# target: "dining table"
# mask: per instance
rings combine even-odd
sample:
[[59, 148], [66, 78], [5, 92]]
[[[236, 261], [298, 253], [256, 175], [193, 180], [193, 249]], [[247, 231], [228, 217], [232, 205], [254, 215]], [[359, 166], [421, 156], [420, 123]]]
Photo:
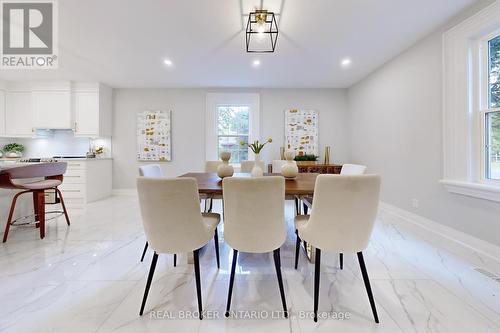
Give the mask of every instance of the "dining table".
[[[295, 213], [300, 214], [300, 208], [298, 203], [301, 198], [313, 196], [314, 192], [315, 183], [318, 173], [299, 173], [294, 179], [285, 179], [285, 198], [291, 200], [295, 200]], [[222, 180], [216, 173], [206, 172], [189, 172], [178, 177], [188, 177], [196, 179], [199, 194], [208, 197], [218, 197], [223, 196], [223, 191]], [[302, 242], [302, 246], [309, 261], [313, 262], [314, 258], [315, 249], [309, 244]], [[250, 173], [234, 173], [232, 177], [251, 177]], [[270, 176], [282, 176], [280, 173], [264, 173], [263, 177]], [[188, 263], [192, 263], [192, 257], [191, 259], [188, 254]]]

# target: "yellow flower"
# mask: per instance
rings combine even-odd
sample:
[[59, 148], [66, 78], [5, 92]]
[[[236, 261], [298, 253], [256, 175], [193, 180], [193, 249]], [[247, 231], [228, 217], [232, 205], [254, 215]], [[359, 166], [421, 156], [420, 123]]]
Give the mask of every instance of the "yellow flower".
[[272, 143], [272, 139], [270, 136], [267, 141], [268, 143]]
[[243, 146], [246, 144], [245, 141], [240, 141], [240, 145]]

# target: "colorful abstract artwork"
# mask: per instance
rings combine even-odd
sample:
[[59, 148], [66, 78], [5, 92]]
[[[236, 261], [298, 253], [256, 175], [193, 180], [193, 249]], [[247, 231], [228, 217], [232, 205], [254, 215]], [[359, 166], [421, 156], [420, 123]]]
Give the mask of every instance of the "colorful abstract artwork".
[[285, 149], [288, 150], [295, 151], [298, 156], [309, 154], [319, 155], [318, 128], [318, 112], [313, 110], [305, 110], [291, 109], [285, 111]]
[[138, 113], [137, 118], [137, 159], [141, 161], [171, 161], [171, 111], [143, 111]]

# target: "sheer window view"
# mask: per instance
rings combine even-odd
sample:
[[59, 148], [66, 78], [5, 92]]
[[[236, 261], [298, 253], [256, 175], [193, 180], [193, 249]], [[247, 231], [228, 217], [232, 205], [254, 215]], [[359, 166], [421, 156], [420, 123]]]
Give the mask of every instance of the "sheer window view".
[[[248, 159], [248, 147], [247, 147], [249, 132], [249, 106], [217, 106], [217, 113], [218, 137], [218, 153], [225, 151], [231, 152], [231, 163], [238, 164], [242, 161]], [[244, 145], [239, 144], [244, 141]]]
[[489, 41], [489, 99], [488, 104], [490, 112], [486, 113], [486, 148], [487, 152], [486, 157], [486, 177], [490, 179], [495, 179], [500, 180], [500, 110], [496, 110], [500, 107], [500, 36], [499, 36]]

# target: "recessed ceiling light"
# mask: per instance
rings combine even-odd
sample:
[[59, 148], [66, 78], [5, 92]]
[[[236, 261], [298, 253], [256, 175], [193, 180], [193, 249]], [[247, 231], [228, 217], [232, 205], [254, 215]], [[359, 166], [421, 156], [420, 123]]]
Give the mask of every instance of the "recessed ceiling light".
[[344, 58], [343, 60], [342, 58], [341, 65], [341, 66], [345, 68], [350, 66], [352, 62], [350, 58]]
[[169, 59], [164, 59], [164, 61], [163, 61], [165, 65], [170, 66], [174, 65], [173, 64], [173, 62]]
[[252, 63], [253, 66], [256, 67], [260, 66], [261, 63], [260, 60], [254, 60]]

